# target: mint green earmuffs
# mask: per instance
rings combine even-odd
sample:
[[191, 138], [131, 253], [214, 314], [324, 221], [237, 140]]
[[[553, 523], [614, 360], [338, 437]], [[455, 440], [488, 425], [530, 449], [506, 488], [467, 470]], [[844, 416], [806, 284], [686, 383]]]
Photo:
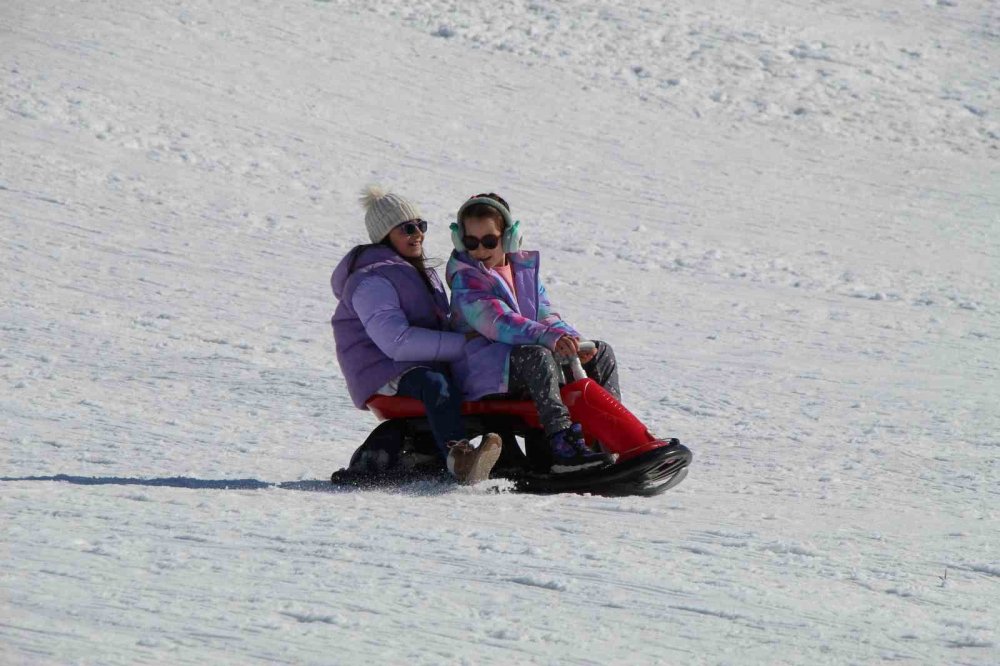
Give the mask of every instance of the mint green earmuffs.
[[520, 221], [512, 220], [509, 210], [497, 201], [489, 197], [473, 197], [463, 203], [456, 216], [457, 222], [450, 225], [452, 242], [456, 250], [460, 252], [466, 251], [462, 238], [463, 230], [461, 225], [463, 212], [470, 206], [478, 204], [485, 204], [500, 212], [505, 222], [505, 230], [502, 237], [502, 246], [505, 253], [511, 253], [519, 251], [523, 242], [523, 235], [520, 229]]
[[462, 238], [462, 230], [459, 224], [454, 222], [450, 224], [451, 237], [455, 251], [462, 252], [466, 251], [464, 245]]

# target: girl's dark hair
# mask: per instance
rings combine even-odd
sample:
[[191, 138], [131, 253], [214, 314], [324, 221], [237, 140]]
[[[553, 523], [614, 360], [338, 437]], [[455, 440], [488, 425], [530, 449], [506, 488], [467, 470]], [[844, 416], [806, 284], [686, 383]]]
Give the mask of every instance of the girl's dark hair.
[[[505, 230], [505, 221], [502, 214], [494, 207], [488, 204], [479, 203], [473, 205], [462, 211], [462, 222], [469, 218], [485, 218], [492, 219], [498, 223], [501, 232]], [[492, 192], [478, 194], [471, 198], [488, 198], [500, 203], [510, 214], [510, 208], [507, 202], [498, 194]]]
[[489, 198], [494, 200], [501, 204], [510, 214], [510, 205], [499, 195], [495, 193], [489, 192], [491, 193], [478, 194], [473, 198]]
[[437, 267], [438, 263], [430, 263], [435, 260], [430, 260], [423, 254], [419, 257], [414, 258], [404, 257], [398, 253], [392, 245], [391, 241], [387, 235], [383, 240], [377, 243], [363, 244], [357, 246], [351, 250], [351, 259], [348, 268], [348, 275], [353, 274], [357, 263], [363, 253], [369, 249], [384, 246], [393, 250], [399, 256], [416, 268], [418, 272], [429, 292], [434, 293], [434, 288], [428, 274], [429, 270]]

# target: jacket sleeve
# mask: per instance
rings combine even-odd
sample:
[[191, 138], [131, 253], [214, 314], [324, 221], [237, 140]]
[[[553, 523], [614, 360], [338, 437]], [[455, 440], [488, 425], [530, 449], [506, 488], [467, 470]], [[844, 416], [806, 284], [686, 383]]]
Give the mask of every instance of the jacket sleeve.
[[548, 298], [546, 290], [540, 278], [538, 280], [538, 317], [540, 322], [560, 331], [563, 334], [579, 338], [580, 334], [571, 326], [561, 319], [560, 315], [554, 311]]
[[351, 304], [369, 336], [382, 352], [395, 361], [455, 361], [462, 357], [465, 341], [463, 334], [414, 326], [410, 324], [400, 304], [397, 292], [389, 281], [379, 276], [371, 276], [362, 280], [355, 289], [352, 297]]
[[554, 350], [556, 342], [564, 333], [558, 329], [543, 323], [526, 318], [513, 310], [492, 292], [491, 285], [487, 277], [464, 271], [455, 276], [451, 285], [453, 310], [457, 310], [463, 319], [479, 333], [488, 339], [513, 345], [540, 344]]

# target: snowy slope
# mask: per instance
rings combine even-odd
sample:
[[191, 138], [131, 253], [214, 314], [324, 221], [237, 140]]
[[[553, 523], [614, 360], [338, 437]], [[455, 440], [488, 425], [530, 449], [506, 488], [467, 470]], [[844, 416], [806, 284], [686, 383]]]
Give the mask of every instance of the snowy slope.
[[[1000, 654], [996, 600], [1000, 594], [1000, 184], [1000, 15], [992, 2], [711, 2], [688, 6], [578, 0], [486, 3], [402, 2], [70, 2], [10, 0], [0, 9], [0, 428], [0, 663], [708, 663], [998, 663]], [[389, 493], [332, 493], [324, 482], [375, 423], [351, 406], [332, 351], [328, 278], [333, 264], [364, 235], [356, 192], [368, 181], [382, 181], [418, 201], [433, 224], [427, 247], [440, 260], [448, 255], [446, 224], [463, 198], [488, 188], [504, 193], [543, 258], [543, 273], [561, 314], [589, 335], [612, 342], [621, 360], [626, 403], [659, 432], [683, 439], [697, 456], [687, 481], [659, 498], [529, 497], [433, 485]]]

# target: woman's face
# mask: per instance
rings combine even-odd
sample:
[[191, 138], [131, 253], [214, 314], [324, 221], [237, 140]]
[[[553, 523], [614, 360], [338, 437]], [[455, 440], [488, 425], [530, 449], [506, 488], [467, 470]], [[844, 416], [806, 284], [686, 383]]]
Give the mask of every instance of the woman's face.
[[[502, 235], [499, 223], [493, 217], [470, 217], [463, 220], [464, 233], [463, 240], [474, 238], [480, 242], [475, 249], [470, 249], [466, 246], [467, 251], [472, 258], [483, 263], [489, 269], [503, 264], [505, 258], [502, 243]], [[484, 238], [494, 237], [498, 242], [493, 249], [486, 248], [482, 242]]]
[[423, 252], [422, 244], [424, 237], [424, 232], [420, 231], [418, 224], [419, 220], [408, 221], [396, 226], [390, 231], [389, 236], [390, 242], [397, 253], [406, 258], [418, 258], [422, 256]]

